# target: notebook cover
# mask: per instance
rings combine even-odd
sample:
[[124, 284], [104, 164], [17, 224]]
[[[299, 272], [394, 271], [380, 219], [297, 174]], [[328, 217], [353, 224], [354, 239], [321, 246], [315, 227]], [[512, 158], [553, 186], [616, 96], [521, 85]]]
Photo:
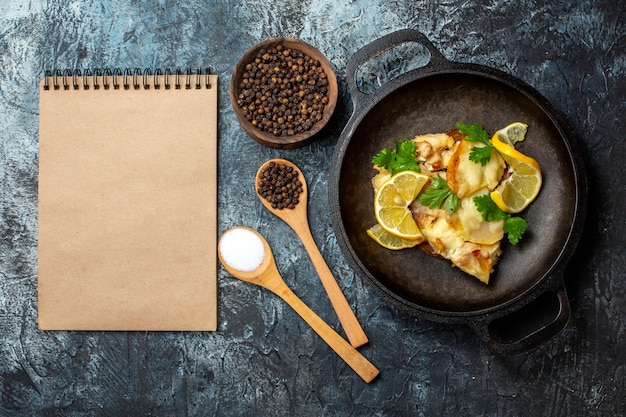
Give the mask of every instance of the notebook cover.
[[211, 88], [171, 89], [160, 88], [58, 89], [44, 90], [43, 79], [40, 86], [38, 297], [39, 328], [46, 330], [99, 330], [212, 331], [217, 329], [217, 266], [216, 261], [217, 221], [217, 75], [210, 75]]

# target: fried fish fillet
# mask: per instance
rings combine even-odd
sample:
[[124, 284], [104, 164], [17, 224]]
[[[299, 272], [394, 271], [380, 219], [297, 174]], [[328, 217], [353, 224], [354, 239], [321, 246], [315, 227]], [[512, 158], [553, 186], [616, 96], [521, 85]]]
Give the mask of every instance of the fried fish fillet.
[[[489, 162], [484, 166], [469, 159], [472, 147], [484, 145], [464, 140], [466, 136], [455, 130], [449, 132], [416, 136], [413, 140], [416, 144], [416, 150], [421, 172], [432, 177], [438, 176], [445, 179], [451, 191], [459, 197], [461, 204], [455, 213], [449, 214], [442, 208], [430, 208], [415, 200], [410, 207], [415, 221], [427, 241], [418, 246], [430, 255], [449, 260], [456, 267], [487, 284], [491, 273], [501, 254], [500, 243], [504, 235], [504, 220], [486, 222], [476, 208], [472, 198], [490, 192], [500, 183], [505, 171], [505, 162], [499, 154], [494, 151]], [[378, 173], [371, 182], [376, 190], [391, 175], [383, 169]], [[428, 184], [422, 191], [427, 190]]]
[[[442, 208], [432, 209], [422, 204], [417, 199], [411, 206], [413, 216], [420, 230], [424, 234], [428, 246], [421, 245], [430, 254], [450, 260], [453, 265], [483, 282], [488, 284], [491, 273], [501, 254], [500, 243], [504, 235], [504, 221], [486, 222], [476, 208], [472, 198], [492, 191], [499, 183], [505, 171], [505, 163], [498, 153], [493, 151], [491, 158], [484, 166], [469, 159], [472, 147], [485, 145], [466, 141], [464, 135], [455, 130], [444, 134], [417, 136], [413, 139], [416, 143], [418, 158], [425, 161], [420, 167], [423, 173], [433, 176], [440, 176], [446, 179], [449, 189], [459, 197], [461, 204], [455, 213], [449, 214]], [[433, 141], [434, 135], [439, 140]]]

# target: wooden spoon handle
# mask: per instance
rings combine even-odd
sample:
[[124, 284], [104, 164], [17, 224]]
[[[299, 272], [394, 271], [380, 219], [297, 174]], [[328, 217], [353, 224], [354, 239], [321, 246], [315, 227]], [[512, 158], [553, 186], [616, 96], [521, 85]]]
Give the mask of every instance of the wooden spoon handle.
[[368, 339], [352, 309], [319, 250], [308, 228], [301, 228], [297, 232], [301, 239], [305, 248], [308, 253], [324, 287], [341, 324], [352, 346], [356, 348], [368, 343]]
[[267, 287], [291, 306], [328, 345], [367, 383], [371, 382], [379, 373], [378, 369], [325, 322], [293, 293], [286, 285]]

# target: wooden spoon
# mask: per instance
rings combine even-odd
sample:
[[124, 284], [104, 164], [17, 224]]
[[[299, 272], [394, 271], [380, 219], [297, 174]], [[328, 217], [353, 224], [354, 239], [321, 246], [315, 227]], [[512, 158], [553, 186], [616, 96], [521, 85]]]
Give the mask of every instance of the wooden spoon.
[[266, 240], [256, 230], [241, 226], [229, 230], [240, 228], [245, 229], [254, 233], [261, 240], [264, 250], [263, 259], [258, 267], [251, 271], [241, 271], [234, 268], [225, 261], [222, 252], [221, 243], [222, 239], [229, 231], [225, 232], [218, 244], [218, 256], [225, 269], [235, 278], [266, 288], [278, 296], [294, 309], [327, 344], [366, 382], [370, 382], [379, 374], [379, 370], [317, 315], [291, 291], [282, 278], [276, 266], [272, 252]]
[[268, 167], [270, 163], [283, 164], [291, 167], [299, 173], [299, 179], [302, 184], [302, 192], [299, 196], [299, 201], [293, 209], [283, 209], [273, 208], [271, 204], [257, 192], [258, 197], [266, 208], [289, 225], [299, 237], [310, 257], [342, 326], [352, 346], [359, 347], [367, 343], [368, 339], [349, 304], [316, 245], [310, 230], [307, 213], [307, 203], [308, 195], [306, 181], [302, 172], [296, 165], [289, 161], [282, 159], [273, 159], [268, 161], [259, 168], [256, 175], [255, 187], [258, 191], [261, 173]]

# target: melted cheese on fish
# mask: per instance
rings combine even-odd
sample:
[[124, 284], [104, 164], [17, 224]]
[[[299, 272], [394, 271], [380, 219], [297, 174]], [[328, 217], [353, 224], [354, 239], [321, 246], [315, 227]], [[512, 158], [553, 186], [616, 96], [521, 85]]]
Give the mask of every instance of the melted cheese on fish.
[[470, 153], [475, 146], [482, 147], [485, 145], [461, 140], [456, 150], [449, 161], [446, 180], [451, 191], [461, 198], [474, 193], [485, 187], [492, 191], [500, 183], [505, 169], [505, 163], [502, 157], [493, 149], [490, 160], [484, 166], [470, 160]]
[[[473, 229], [468, 231], [460, 226], [460, 221], [458, 217], [450, 216], [442, 209], [431, 209], [416, 200], [411, 206], [412, 213], [420, 230], [430, 246], [429, 251], [451, 261], [454, 266], [488, 284], [490, 275], [500, 255], [500, 245], [498, 240], [489, 244], [468, 240], [468, 234], [483, 232], [483, 226], [476, 224]], [[488, 232], [490, 238], [484, 240], [490, 240], [504, 232], [498, 230], [494, 233]]]
[[500, 220], [487, 222], [483, 219], [481, 214], [474, 203], [472, 198], [488, 193], [489, 191], [486, 187], [467, 197], [461, 199], [461, 204], [457, 211], [449, 217], [456, 228], [461, 231], [464, 239], [470, 242], [482, 244], [491, 244], [499, 242], [504, 236], [504, 220]]

